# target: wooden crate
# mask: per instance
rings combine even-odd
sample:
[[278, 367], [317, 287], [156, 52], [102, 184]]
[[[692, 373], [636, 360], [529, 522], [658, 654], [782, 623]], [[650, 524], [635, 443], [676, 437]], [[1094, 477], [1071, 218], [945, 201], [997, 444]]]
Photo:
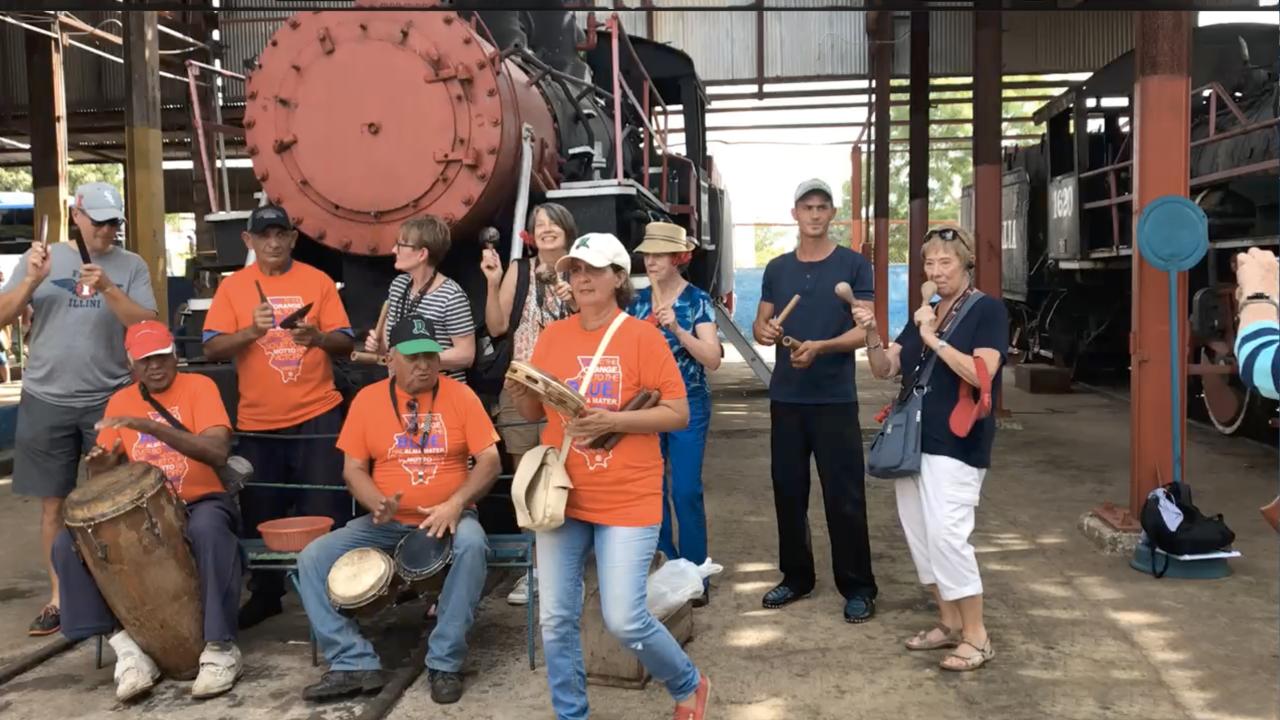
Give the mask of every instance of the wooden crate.
[[[594, 559], [588, 561], [585, 575], [586, 595], [581, 623], [581, 638], [588, 683], [592, 684], [643, 690], [651, 678], [637, 657], [610, 634], [604, 626]], [[693, 639], [693, 608], [691, 602], [687, 602], [666, 616], [658, 618], [682, 646]], [[665, 562], [664, 555], [657, 553], [650, 567], [650, 574]]]

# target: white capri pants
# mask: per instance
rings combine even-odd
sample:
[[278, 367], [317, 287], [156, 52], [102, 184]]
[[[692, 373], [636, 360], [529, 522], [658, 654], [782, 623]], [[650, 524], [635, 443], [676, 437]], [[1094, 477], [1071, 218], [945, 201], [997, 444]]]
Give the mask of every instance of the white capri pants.
[[975, 515], [986, 470], [973, 467], [948, 456], [922, 454], [921, 475], [896, 479], [895, 486], [899, 515], [919, 580], [924, 585], [936, 584], [941, 598], [950, 601], [981, 594], [983, 590], [974, 548], [969, 541], [975, 522]]

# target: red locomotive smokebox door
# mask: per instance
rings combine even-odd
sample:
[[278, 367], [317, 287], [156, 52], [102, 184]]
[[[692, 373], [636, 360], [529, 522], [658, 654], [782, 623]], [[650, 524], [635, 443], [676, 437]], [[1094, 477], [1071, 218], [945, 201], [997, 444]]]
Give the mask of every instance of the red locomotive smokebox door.
[[417, 54], [405, 47], [372, 40], [339, 43], [334, 53], [309, 62], [298, 80], [297, 107], [285, 115], [286, 135], [291, 132], [298, 140], [292, 149], [294, 182], [305, 179], [312, 191], [343, 209], [382, 214], [404, 207], [439, 183], [445, 164], [434, 159], [436, 153], [450, 151], [450, 140], [468, 135], [469, 126], [456, 124], [450, 95], [444, 83], [425, 83], [422, 76], [430, 71]]

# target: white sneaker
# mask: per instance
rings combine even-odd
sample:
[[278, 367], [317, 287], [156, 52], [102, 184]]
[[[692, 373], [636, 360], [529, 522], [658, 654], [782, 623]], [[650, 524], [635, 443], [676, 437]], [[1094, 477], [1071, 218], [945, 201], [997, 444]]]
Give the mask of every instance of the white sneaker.
[[198, 699], [210, 698], [226, 692], [232, 688], [243, 672], [241, 652], [234, 643], [227, 642], [207, 643], [200, 657], [200, 670], [191, 690], [192, 697]]
[[[513, 588], [507, 597], [507, 602], [512, 605], [524, 605], [529, 602], [530, 588], [527, 574], [522, 574]], [[535, 585], [533, 592], [537, 593]], [[534, 576], [536, 580], [536, 570]]]
[[123, 702], [130, 700], [150, 690], [160, 678], [161, 674], [159, 668], [151, 658], [145, 654], [132, 638], [125, 631], [121, 631], [108, 640], [117, 657], [113, 675], [116, 685], [117, 699]]

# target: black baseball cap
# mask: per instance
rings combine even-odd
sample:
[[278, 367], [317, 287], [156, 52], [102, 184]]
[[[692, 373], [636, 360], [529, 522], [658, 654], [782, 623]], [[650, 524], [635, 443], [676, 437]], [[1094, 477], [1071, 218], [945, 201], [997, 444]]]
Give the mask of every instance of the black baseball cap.
[[282, 207], [275, 205], [266, 205], [254, 209], [248, 219], [247, 228], [248, 232], [255, 234], [261, 234], [271, 227], [278, 227], [285, 230], [294, 230], [293, 225], [287, 213]]
[[412, 315], [400, 320], [392, 329], [389, 336], [389, 345], [404, 356], [425, 353], [440, 353], [444, 350], [435, 338], [436, 330], [433, 323], [427, 318]]

